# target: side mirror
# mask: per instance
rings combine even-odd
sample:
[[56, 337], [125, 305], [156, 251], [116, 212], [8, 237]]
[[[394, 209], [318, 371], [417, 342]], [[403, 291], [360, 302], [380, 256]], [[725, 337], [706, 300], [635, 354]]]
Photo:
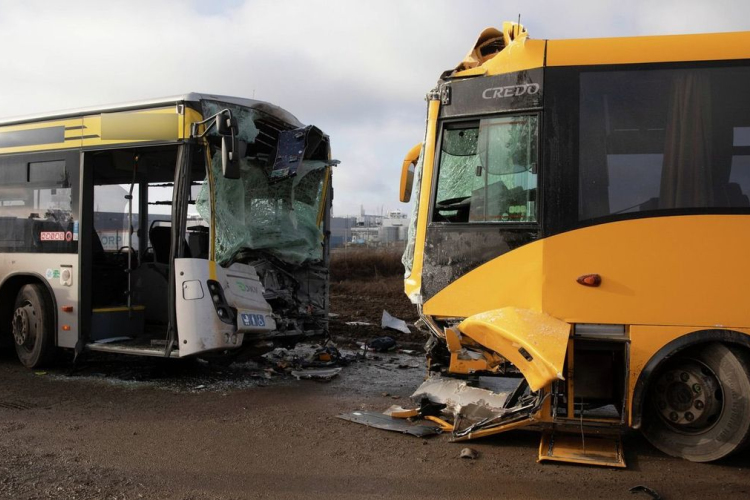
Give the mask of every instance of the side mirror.
[[246, 142], [238, 140], [235, 135], [230, 136], [222, 136], [222, 172], [224, 177], [230, 179], [240, 179], [240, 164], [239, 159], [245, 156], [247, 146]]
[[225, 110], [216, 115], [216, 131], [221, 135], [222, 167], [222, 172], [225, 178], [232, 179], [240, 179], [240, 170], [239, 159], [245, 155], [247, 144], [237, 139], [238, 129], [238, 123], [236, 118], [232, 117], [228, 110]]
[[412, 192], [415, 168], [419, 158], [422, 149], [423, 143], [419, 143], [409, 150], [404, 159], [402, 167], [400, 186], [400, 193], [399, 197], [400, 201], [406, 203], [410, 201]]

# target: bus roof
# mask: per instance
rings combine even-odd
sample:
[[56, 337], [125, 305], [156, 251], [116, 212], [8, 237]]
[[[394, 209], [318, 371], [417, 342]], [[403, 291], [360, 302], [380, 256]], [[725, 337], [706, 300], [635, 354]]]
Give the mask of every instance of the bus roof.
[[743, 32], [603, 38], [548, 40], [530, 38], [525, 28], [514, 23], [505, 22], [501, 30], [489, 27], [481, 33], [475, 45], [456, 69], [442, 77], [455, 78], [475, 76], [487, 76], [545, 67], [657, 63], [703, 61], [738, 60], [750, 59], [750, 32]]
[[304, 125], [292, 114], [280, 107], [264, 101], [228, 96], [190, 92], [183, 94], [165, 97], [106, 105], [102, 105], [15, 117], [0, 118], [0, 126], [20, 124], [34, 122], [83, 116], [93, 114], [117, 112], [160, 107], [190, 102], [198, 104], [202, 100], [218, 101], [258, 110], [275, 117], [296, 127], [300, 127]]

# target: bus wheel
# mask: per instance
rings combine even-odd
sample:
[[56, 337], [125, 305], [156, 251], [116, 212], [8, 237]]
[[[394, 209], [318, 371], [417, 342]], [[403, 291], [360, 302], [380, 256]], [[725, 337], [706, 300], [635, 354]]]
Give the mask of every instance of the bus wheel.
[[30, 284], [22, 287], [17, 296], [12, 321], [12, 330], [16, 351], [19, 359], [23, 365], [29, 368], [34, 368], [44, 365], [52, 360], [55, 352], [54, 318], [51, 303], [48, 293], [40, 284]]
[[657, 448], [667, 454], [697, 462], [707, 462], [720, 459], [743, 447], [750, 435], [750, 357], [744, 351], [718, 343], [711, 343], [678, 355], [656, 373], [650, 384], [647, 402], [648, 411], [643, 430], [645, 437]]

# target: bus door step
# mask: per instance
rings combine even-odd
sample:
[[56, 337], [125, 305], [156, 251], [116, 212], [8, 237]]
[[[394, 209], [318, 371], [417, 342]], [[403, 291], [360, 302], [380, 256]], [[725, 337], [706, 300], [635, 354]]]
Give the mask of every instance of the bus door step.
[[622, 468], [626, 468], [620, 434], [610, 435], [595, 435], [570, 432], [561, 432], [554, 429], [547, 429], [543, 433], [540, 445], [538, 462], [553, 461], [591, 465]]

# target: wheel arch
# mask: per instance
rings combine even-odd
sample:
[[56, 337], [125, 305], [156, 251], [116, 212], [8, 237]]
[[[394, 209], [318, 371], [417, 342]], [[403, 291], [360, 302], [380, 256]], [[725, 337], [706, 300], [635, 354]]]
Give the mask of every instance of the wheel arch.
[[53, 311], [53, 323], [55, 330], [55, 343], [57, 343], [57, 333], [58, 317], [56, 297], [54, 291], [47, 280], [38, 273], [26, 273], [13, 273], [5, 277], [0, 286], [0, 344], [8, 342], [11, 335], [9, 327], [13, 314], [16, 297], [22, 287], [28, 284], [41, 284], [47, 291], [51, 300]]
[[750, 350], [750, 335], [732, 330], [714, 329], [707, 329], [689, 333], [670, 342], [664, 346], [652, 356], [641, 371], [634, 387], [631, 412], [632, 427], [636, 429], [641, 428], [645, 401], [651, 379], [654, 373], [670, 358], [687, 348], [706, 343], [715, 342], [738, 346]]

